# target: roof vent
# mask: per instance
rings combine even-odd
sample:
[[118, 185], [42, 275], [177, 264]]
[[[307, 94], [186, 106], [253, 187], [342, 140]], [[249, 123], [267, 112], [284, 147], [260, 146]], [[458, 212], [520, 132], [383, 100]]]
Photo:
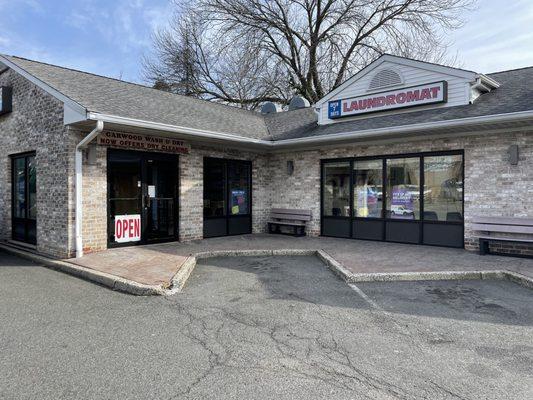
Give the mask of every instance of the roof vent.
[[276, 104], [272, 102], [267, 102], [263, 104], [261, 108], [261, 113], [264, 114], [271, 114], [276, 113], [278, 112], [278, 108]]
[[373, 77], [371, 81], [369, 86], [369, 90], [373, 90], [385, 87], [397, 85], [404, 83], [401, 77], [396, 71], [389, 69], [383, 69], [376, 73]]
[[294, 96], [290, 101], [288, 109], [290, 111], [303, 108], [306, 108], [310, 106], [310, 104], [308, 100], [300, 96]]

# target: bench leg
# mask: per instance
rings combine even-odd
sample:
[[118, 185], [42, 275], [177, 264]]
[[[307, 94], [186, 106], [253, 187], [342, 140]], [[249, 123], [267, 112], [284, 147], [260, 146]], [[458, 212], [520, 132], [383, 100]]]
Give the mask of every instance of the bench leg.
[[485, 239], [479, 239], [479, 253], [480, 255], [484, 255], [489, 254], [489, 241]]

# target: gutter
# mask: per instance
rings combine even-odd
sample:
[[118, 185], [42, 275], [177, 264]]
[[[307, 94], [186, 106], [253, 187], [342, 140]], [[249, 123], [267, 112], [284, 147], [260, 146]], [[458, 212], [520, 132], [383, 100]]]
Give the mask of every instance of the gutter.
[[180, 126], [141, 120], [111, 115], [89, 112], [87, 115], [87, 119], [100, 121], [108, 123], [155, 130], [182, 134], [196, 138], [225, 140], [227, 141], [246, 144], [263, 145], [267, 145], [272, 143], [271, 141], [267, 140], [248, 138], [236, 134], [228, 133], [223, 133]]
[[409, 133], [434, 129], [451, 128], [468, 125], [509, 122], [524, 120], [533, 119], [533, 109], [528, 111], [467, 118], [418, 124], [364, 130], [360, 131], [354, 131], [310, 137], [280, 140], [273, 143], [273, 147], [278, 148], [294, 145], [323, 144], [354, 139], [358, 139], [381, 136], [389, 134]]
[[370, 138], [393, 134], [410, 133], [435, 129], [450, 128], [469, 125], [510, 122], [533, 119], [533, 110], [465, 118], [416, 124], [380, 128], [321, 135], [312, 137], [278, 140], [276, 141], [248, 138], [234, 134], [222, 133], [172, 125], [158, 123], [96, 113], [88, 113], [88, 119], [103, 122], [175, 133], [183, 134], [192, 138], [221, 140], [237, 144], [250, 145], [267, 150], [274, 150], [287, 147], [294, 147], [312, 144], [329, 144], [337, 142]]
[[82, 183], [83, 175], [82, 171], [83, 163], [83, 151], [92, 140], [96, 138], [97, 135], [103, 131], [104, 127], [104, 122], [97, 119], [95, 128], [84, 138], [77, 144], [75, 151], [75, 171], [76, 175], [75, 184], [75, 233], [76, 241], [75, 245], [76, 249], [76, 258], [83, 257], [82, 225], [83, 211], [83, 200]]

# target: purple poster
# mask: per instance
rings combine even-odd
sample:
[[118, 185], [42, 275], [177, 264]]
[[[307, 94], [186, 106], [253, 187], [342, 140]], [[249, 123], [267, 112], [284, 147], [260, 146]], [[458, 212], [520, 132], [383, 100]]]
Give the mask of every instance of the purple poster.
[[397, 187], [393, 187], [391, 203], [391, 213], [393, 217], [412, 217], [414, 213], [414, 201], [412, 193], [408, 189], [404, 188]]

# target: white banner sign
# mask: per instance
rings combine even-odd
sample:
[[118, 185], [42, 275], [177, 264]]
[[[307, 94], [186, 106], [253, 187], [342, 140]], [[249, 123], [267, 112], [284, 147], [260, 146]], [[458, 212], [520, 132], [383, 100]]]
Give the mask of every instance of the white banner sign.
[[141, 216], [137, 214], [135, 215], [119, 215], [115, 216], [115, 241], [119, 243], [139, 241], [141, 240]]
[[412, 87], [399, 89], [351, 98], [332, 101], [328, 102], [328, 117], [332, 119], [374, 112], [431, 104], [447, 102], [447, 81], [441, 81]]
[[97, 140], [98, 144], [106, 146], [140, 150], [149, 150], [169, 153], [188, 154], [190, 151], [190, 145], [184, 141], [172, 138], [158, 137], [148, 135], [117, 132], [108, 131], [99, 135]]

